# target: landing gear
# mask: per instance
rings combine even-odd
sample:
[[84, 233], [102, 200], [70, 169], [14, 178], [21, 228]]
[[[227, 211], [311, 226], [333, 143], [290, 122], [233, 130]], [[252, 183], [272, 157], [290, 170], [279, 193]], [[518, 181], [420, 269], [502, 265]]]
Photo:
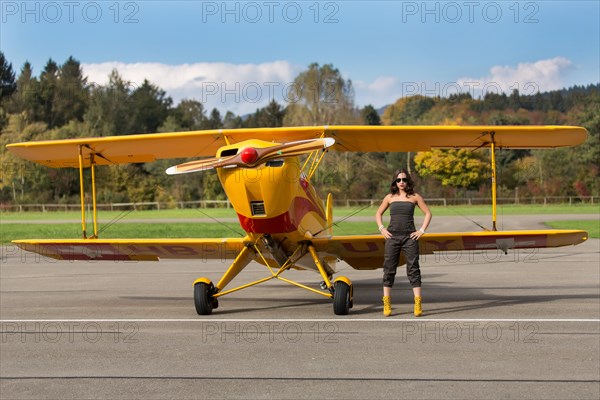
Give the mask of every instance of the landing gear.
[[212, 296], [214, 291], [214, 286], [211, 281], [205, 278], [200, 278], [194, 285], [194, 301], [196, 312], [200, 315], [210, 315], [213, 309], [218, 307], [218, 300]]
[[[321, 281], [319, 286], [321, 290], [326, 290], [328, 288], [327, 283], [328, 282], [322, 281]], [[331, 281], [333, 279], [331, 275], [328, 275], [328, 280]]]
[[347, 278], [341, 277], [335, 281], [333, 288], [334, 288], [333, 297], [333, 310], [336, 315], [347, 315], [349, 312], [349, 310], [353, 305], [352, 284]]
[[[256, 243], [248, 243], [243, 248], [234, 261], [215, 286], [208, 278], [199, 278], [194, 283], [194, 301], [196, 312], [200, 315], [210, 315], [218, 306], [218, 298], [245, 288], [263, 283], [273, 279], [277, 279], [323, 296], [333, 300], [334, 311], [335, 315], [347, 315], [353, 304], [353, 291], [351, 281], [345, 277], [338, 277], [332, 282], [333, 271], [325, 262], [320, 260], [314, 247], [309, 243], [302, 246], [298, 246], [292, 255], [288, 256], [281, 266], [278, 261], [265, 258], [259, 247]], [[295, 255], [303, 249], [307, 249], [311, 255], [323, 282], [321, 282], [321, 291], [283, 277], [280, 275], [292, 267], [297, 260], [306, 253], [301, 254], [295, 259]], [[272, 274], [269, 276], [228, 290], [224, 290], [228, 283], [242, 271], [249, 262], [259, 258]]]

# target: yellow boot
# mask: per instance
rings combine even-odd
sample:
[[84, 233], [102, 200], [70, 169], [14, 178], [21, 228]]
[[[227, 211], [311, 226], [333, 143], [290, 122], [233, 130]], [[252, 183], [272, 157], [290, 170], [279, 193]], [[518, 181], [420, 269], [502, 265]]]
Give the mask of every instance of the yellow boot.
[[422, 314], [422, 306], [421, 308], [422, 298], [419, 296], [415, 296], [414, 299], [414, 316], [416, 317], [420, 317]]
[[383, 296], [383, 299], [382, 297], [384, 307], [383, 312], [384, 316], [387, 317], [391, 316], [392, 312], [391, 301], [391, 297], [389, 296]]

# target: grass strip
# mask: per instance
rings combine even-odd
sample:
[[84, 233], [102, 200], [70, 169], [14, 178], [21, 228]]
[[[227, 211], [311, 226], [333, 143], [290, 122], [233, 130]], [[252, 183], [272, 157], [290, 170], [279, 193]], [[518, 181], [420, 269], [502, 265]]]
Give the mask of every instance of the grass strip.
[[552, 228], [557, 229], [577, 229], [586, 230], [588, 233], [590, 238], [594, 238], [596, 239], [600, 238], [600, 220], [566, 220], [562, 221], [550, 221], [545, 223]]
[[[186, 238], [243, 237], [246, 235], [237, 223], [171, 223], [167, 224], [129, 223], [118, 223], [99, 233], [99, 237], [105, 239], [128, 238]], [[1, 224], [0, 229], [0, 242], [4, 243], [20, 239], [73, 239], [82, 237], [81, 226], [76, 224]], [[92, 234], [93, 228], [88, 225], [87, 230], [88, 237]]]
[[[122, 221], [125, 222], [129, 219], [160, 219], [171, 218], [175, 219], [206, 218], [236, 218], [236, 212], [231, 208], [198, 208], [194, 209], [157, 210], [125, 211], [109, 211], [99, 210], [97, 215], [104, 220], [108, 220], [121, 217], [125, 214]], [[559, 214], [599, 214], [599, 205], [578, 204], [574, 205], [565, 204], [547, 205], [533, 204], [523, 205], [498, 205], [498, 216], [508, 215]], [[5, 223], [15, 221], [42, 220], [66, 220], [81, 221], [81, 213], [77, 211], [23, 212], [8, 212], [2, 211], [0, 215], [0, 220]], [[441, 206], [431, 205], [432, 214], [439, 216], [482, 215], [491, 215], [491, 205], [453, 206]], [[339, 220], [349, 215], [364, 216], [374, 216], [379, 203], [372, 206], [338, 207], [334, 209], [334, 220]], [[87, 213], [87, 218], [91, 221], [91, 213]]]

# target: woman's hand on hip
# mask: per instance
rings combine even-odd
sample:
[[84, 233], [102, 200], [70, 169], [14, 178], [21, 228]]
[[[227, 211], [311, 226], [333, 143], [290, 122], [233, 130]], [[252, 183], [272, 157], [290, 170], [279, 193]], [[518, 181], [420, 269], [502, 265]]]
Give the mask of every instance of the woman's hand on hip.
[[392, 235], [386, 228], [382, 228], [384, 229], [380, 229], [382, 230], [380, 231], [382, 235], [383, 235], [385, 239], [388, 239], [392, 237]]
[[413, 232], [410, 234], [410, 238], [414, 240], [419, 240], [420, 237], [425, 233], [420, 230], [416, 230], [418, 231]]

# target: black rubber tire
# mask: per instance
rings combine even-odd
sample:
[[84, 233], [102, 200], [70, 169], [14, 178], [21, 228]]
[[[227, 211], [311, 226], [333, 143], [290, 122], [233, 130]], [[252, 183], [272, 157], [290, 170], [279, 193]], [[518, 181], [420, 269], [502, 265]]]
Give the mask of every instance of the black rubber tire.
[[211, 315], [213, 308], [213, 300], [211, 295], [210, 297], [210, 292], [213, 286], [203, 282], [200, 282], [194, 285], [194, 302], [197, 314], [200, 315]]
[[351, 300], [350, 299], [350, 295], [351, 287], [346, 283], [342, 281], [338, 281], [334, 283], [334, 292], [333, 307], [335, 315], [347, 315], [349, 312]]

